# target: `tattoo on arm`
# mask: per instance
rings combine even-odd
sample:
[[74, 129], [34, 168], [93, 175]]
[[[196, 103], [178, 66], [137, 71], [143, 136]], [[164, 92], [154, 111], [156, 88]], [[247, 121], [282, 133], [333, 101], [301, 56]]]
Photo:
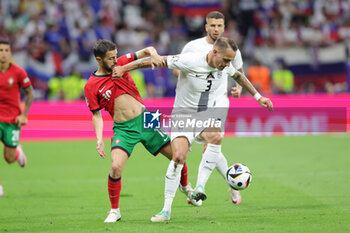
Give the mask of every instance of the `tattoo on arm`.
[[239, 69], [237, 70], [244, 75], [244, 72], [243, 67]]
[[[151, 61], [151, 57], [146, 57], [134, 61], [123, 66], [126, 70], [125, 72], [137, 69], [146, 68], [150, 68], [152, 65]], [[162, 65], [157, 66], [159, 67], [167, 67], [166, 56], [162, 56], [163, 61]]]
[[[242, 74], [245, 75], [244, 72], [243, 67], [237, 70]], [[236, 81], [236, 85], [240, 87], [243, 87], [237, 82]]]
[[247, 90], [250, 94], [254, 96], [257, 92], [257, 91], [251, 83], [243, 73], [237, 71], [232, 77], [238, 84]]
[[128, 64], [132, 65], [131, 68], [136, 69], [143, 68], [147, 68], [151, 66], [150, 59], [149, 57], [145, 57], [147, 58], [142, 58], [135, 61], [131, 63]]

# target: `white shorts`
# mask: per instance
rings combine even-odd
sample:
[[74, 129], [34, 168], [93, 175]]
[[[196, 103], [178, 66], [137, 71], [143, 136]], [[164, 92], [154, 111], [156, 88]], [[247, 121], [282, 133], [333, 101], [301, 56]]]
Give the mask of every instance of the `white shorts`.
[[225, 125], [228, 113], [229, 105], [229, 99], [226, 95], [222, 95], [217, 99], [215, 101], [215, 107], [218, 108], [222, 109], [221, 117], [222, 124], [221, 133], [222, 131], [222, 136], [224, 136], [225, 130]]
[[172, 141], [176, 138], [182, 136], [182, 137], [186, 137], [189, 142], [190, 146], [196, 141], [197, 143], [204, 144], [205, 142], [205, 141], [200, 135], [200, 134], [204, 129], [202, 131], [198, 132], [199, 131], [195, 132], [171, 132], [171, 141]]
[[171, 117], [172, 115], [171, 141], [178, 137], [182, 136], [187, 138], [191, 146], [194, 141], [202, 144], [206, 142], [200, 135], [203, 130], [207, 128], [219, 128], [222, 130], [224, 129], [224, 125], [222, 121], [224, 117], [226, 120], [227, 113], [227, 109], [223, 108], [209, 108], [205, 111], [197, 112], [197, 109], [184, 109], [174, 108]]

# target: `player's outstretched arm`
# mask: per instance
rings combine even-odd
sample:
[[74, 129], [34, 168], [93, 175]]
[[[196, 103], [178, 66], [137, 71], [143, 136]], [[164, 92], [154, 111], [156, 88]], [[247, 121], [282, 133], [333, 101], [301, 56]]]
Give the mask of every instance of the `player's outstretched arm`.
[[15, 123], [19, 126], [17, 127], [21, 127], [27, 123], [27, 117], [29, 110], [34, 98], [33, 91], [33, 89], [31, 85], [27, 86], [29, 87], [24, 88], [25, 94], [25, 106], [22, 114], [18, 115], [15, 120]]
[[[122, 77], [124, 73], [137, 69], [145, 68], [149, 68], [152, 67], [153, 61], [154, 60], [150, 57], [144, 57], [146, 58], [139, 59], [130, 63], [126, 64], [122, 66], [115, 66], [113, 69], [112, 75], [112, 79], [116, 79]], [[167, 56], [161, 56], [157, 55], [157, 59], [158, 59], [162, 62], [158, 62], [160, 63], [155, 66], [159, 67], [167, 67]]]
[[142, 49], [136, 52], [136, 55], [138, 59], [144, 58], [146, 57], [150, 57], [152, 65], [151, 64], [152, 69], [161, 65], [162, 63], [162, 59], [157, 52], [157, 51], [153, 46], [149, 46], [149, 47]]
[[[240, 98], [242, 92], [242, 88], [236, 81], [236, 85], [237, 86], [233, 87], [232, 86], [231, 93], [234, 98]], [[244, 74], [243, 68], [241, 68], [237, 70], [243, 74]]]
[[92, 119], [93, 125], [97, 140], [96, 149], [101, 157], [104, 158], [105, 158], [106, 155], [104, 150], [103, 133], [103, 119], [100, 111], [97, 111], [93, 113]]
[[236, 71], [236, 72], [232, 77], [236, 82], [244, 88], [258, 101], [261, 106], [267, 108], [271, 111], [273, 110], [273, 105], [270, 99], [264, 97], [259, 94], [258, 92], [247, 78], [245, 75], [238, 71]]

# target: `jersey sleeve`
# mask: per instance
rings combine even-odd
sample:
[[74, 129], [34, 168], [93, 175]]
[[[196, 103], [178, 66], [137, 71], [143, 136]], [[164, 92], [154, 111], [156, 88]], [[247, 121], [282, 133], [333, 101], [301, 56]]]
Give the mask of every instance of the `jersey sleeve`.
[[17, 73], [18, 77], [18, 81], [21, 87], [24, 88], [25, 88], [31, 85], [30, 79], [29, 78], [25, 70], [21, 68], [19, 69], [18, 69]]
[[95, 112], [101, 110], [102, 108], [98, 103], [97, 96], [93, 93], [93, 89], [89, 86], [91, 85], [86, 85], [84, 89], [85, 98], [87, 105], [89, 108], [91, 112]]
[[225, 70], [227, 73], [229, 77], [232, 77], [236, 72], [237, 70], [234, 66], [233, 68], [232, 62], [229, 67], [225, 68]]
[[233, 61], [231, 62], [234, 68], [238, 69], [237, 70], [242, 68], [243, 66], [243, 61], [241, 53], [239, 49], [236, 51], [236, 55]]
[[136, 53], [128, 53], [122, 56], [117, 59], [117, 64], [118, 66], [122, 66], [131, 62], [137, 60], [137, 56]]
[[194, 62], [193, 61], [193, 57], [191, 57], [191, 53], [184, 53], [186, 54], [171, 55], [167, 56], [167, 64], [169, 69], [177, 69], [179, 70], [187, 73], [193, 71], [192, 67]]

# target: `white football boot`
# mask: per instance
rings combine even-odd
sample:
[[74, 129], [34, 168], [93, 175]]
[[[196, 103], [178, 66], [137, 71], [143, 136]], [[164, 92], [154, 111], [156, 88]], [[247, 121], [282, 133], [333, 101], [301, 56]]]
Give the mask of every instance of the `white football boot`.
[[203, 186], [201, 185], [200, 185], [196, 187], [192, 195], [192, 198], [197, 201], [201, 200], [203, 201], [207, 199], [207, 195], [206, 194]]
[[109, 223], [116, 222], [120, 220], [121, 220], [121, 216], [119, 208], [116, 210], [112, 210], [110, 211], [108, 216], [107, 217], [104, 221], [105, 223]]
[[191, 204], [195, 206], [202, 206], [202, 200], [197, 201], [194, 199], [192, 193], [193, 195], [193, 190], [190, 183], [189, 182], [187, 186], [182, 186], [180, 183], [179, 188], [179, 190], [186, 195], [187, 199], [186, 199], [188, 204]]
[[18, 163], [21, 167], [25, 167], [27, 163], [27, 160], [26, 155], [25, 155], [21, 145], [19, 144], [16, 149], [18, 152], [19, 150], [19, 157], [17, 161]]
[[164, 211], [164, 210], [159, 213], [151, 217], [151, 222], [166, 222], [170, 220], [170, 215], [168, 211]]

